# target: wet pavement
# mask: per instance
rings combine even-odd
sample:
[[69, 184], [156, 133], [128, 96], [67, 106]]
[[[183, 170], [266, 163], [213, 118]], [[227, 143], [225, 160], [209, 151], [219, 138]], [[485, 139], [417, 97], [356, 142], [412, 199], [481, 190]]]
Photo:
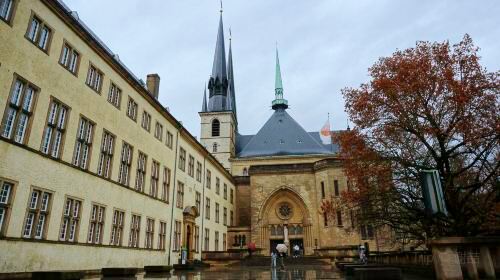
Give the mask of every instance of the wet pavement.
[[[325, 279], [351, 279], [345, 277], [341, 272], [330, 266], [309, 266], [299, 267], [301, 266], [288, 267], [283, 271], [276, 269], [272, 269], [269, 267], [245, 267], [235, 266], [233, 267], [213, 267], [208, 269], [189, 271], [173, 271], [169, 274], [153, 276], [146, 275], [143, 279], [148, 279], [191, 280], [203, 279], [210, 280], [220, 279], [225, 280], [258, 280], [262, 279], [271, 280], [285, 280]], [[403, 280], [419, 280], [423, 278], [413, 276], [403, 275]]]

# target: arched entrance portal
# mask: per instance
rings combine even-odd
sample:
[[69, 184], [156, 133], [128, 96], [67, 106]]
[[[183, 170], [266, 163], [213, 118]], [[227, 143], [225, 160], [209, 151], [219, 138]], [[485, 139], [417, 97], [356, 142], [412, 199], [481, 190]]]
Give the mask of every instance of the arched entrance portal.
[[196, 248], [192, 248], [192, 244], [196, 244], [192, 241], [194, 241], [192, 232], [195, 225], [195, 220], [199, 215], [199, 213], [197, 207], [193, 206], [187, 206], [183, 211], [183, 222], [184, 228], [183, 243], [182, 241], [183, 247], [187, 247], [188, 256], [188, 260], [192, 260], [193, 258], [193, 254]]
[[259, 230], [260, 244], [263, 249], [262, 253], [268, 255], [275, 249], [277, 244], [285, 242], [290, 250], [295, 244], [299, 246], [303, 254], [307, 255], [312, 254], [311, 219], [309, 211], [300, 195], [292, 189], [287, 187], [281, 187], [269, 195], [260, 210], [259, 216], [260, 226]]

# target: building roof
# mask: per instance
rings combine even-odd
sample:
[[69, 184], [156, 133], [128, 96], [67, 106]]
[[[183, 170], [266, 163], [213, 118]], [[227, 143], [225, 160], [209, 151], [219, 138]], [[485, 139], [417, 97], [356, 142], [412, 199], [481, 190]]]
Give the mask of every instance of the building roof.
[[259, 131], [256, 135], [237, 135], [236, 152], [238, 158], [267, 156], [294, 155], [335, 154], [338, 150], [338, 146], [334, 144], [332, 145], [324, 145], [319, 141], [319, 132], [314, 132], [308, 133], [283, 109], [277, 109]]

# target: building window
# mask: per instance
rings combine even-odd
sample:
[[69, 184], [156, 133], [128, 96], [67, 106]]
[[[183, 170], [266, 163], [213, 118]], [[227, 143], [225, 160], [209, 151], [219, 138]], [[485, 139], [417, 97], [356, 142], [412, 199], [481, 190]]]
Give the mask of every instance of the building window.
[[110, 103], [117, 108], [120, 109], [121, 98], [122, 92], [120, 88], [113, 83], [111, 83], [107, 99], [109, 103]]
[[199, 182], [201, 182], [202, 178], [202, 166], [201, 162], [197, 161], [196, 174], [196, 180]]
[[230, 226], [233, 226], [233, 221], [234, 215], [233, 217], [233, 212], [231, 209], [230, 214]]
[[216, 194], [220, 194], [220, 178], [218, 177], [216, 177], [216, 189], [215, 187]]
[[204, 246], [204, 251], [209, 251], [210, 246], [209, 245], [209, 240], [210, 240], [209, 236], [209, 232], [210, 232], [208, 228], [205, 228]]
[[200, 212], [201, 208], [201, 193], [197, 191], [196, 190], [195, 201], [195, 206], [197, 207], [197, 211]]
[[339, 196], [340, 195], [339, 190], [338, 180], [334, 180], [334, 192], [335, 196]]
[[132, 119], [132, 120], [137, 121], [137, 117], [138, 105], [130, 96], [127, 105], [127, 116]]
[[30, 196], [24, 229], [23, 232], [23, 237], [26, 238], [44, 239], [47, 227], [46, 224], [49, 217], [51, 201], [52, 194], [48, 192], [36, 189], [33, 189]]
[[154, 160], [152, 161], [151, 178], [150, 195], [156, 198], [158, 195], [158, 185], [160, 168], [160, 164]]
[[219, 251], [219, 232], [217, 231], [215, 231], [215, 249], [213, 250], [218, 251]]
[[224, 184], [223, 197], [226, 201], [227, 199], [227, 184]]
[[100, 94], [102, 86], [103, 74], [99, 69], [94, 66], [95, 65], [90, 64], [86, 81], [86, 84], [95, 91]]
[[162, 195], [161, 199], [167, 202], [169, 201], [170, 186], [171, 178], [171, 171], [169, 168], [165, 167], [164, 166], [163, 175], [163, 182]]
[[59, 62], [62, 66], [73, 74], [76, 75], [77, 73], [80, 61], [80, 55], [78, 51], [77, 51], [70, 45], [66, 42], [64, 42], [63, 45]]
[[227, 237], [226, 233], [223, 233], [223, 251], [225, 252], [227, 249], [227, 240], [226, 242]]
[[76, 241], [76, 236], [78, 236], [79, 223], [80, 219], [80, 212], [81, 201], [67, 197], [63, 212], [63, 217], [59, 239], [63, 241], [69, 241], [71, 242]]
[[327, 213], [323, 213], [323, 218], [324, 226], [327, 227], [328, 225], [328, 218]]
[[145, 244], [145, 248], [152, 249], [153, 249], [154, 233], [154, 220], [149, 218], [147, 218], [146, 221], [146, 233]]
[[219, 120], [215, 119], [212, 122], [212, 137], [215, 137], [220, 136], [220, 124]]
[[12, 139], [16, 142], [21, 144], [25, 144], [27, 139], [26, 135], [31, 123], [34, 106], [36, 102], [37, 88], [33, 85], [24, 80], [19, 77], [17, 77], [13, 86], [6, 109], [2, 123], [2, 137]]
[[167, 226], [166, 222], [164, 222], [160, 221], [160, 225], [158, 239], [158, 249], [161, 250], [165, 250], [166, 246], [166, 236]]
[[49, 48], [52, 35], [52, 31], [50, 27], [38, 17], [36, 15], [32, 15], [29, 22], [28, 29], [26, 34], [26, 38], [39, 48], [48, 54], [48, 48]]
[[100, 205], [94, 204], [92, 206], [91, 217], [89, 226], [88, 243], [99, 244], [103, 243], [102, 242], [102, 235], [104, 224], [105, 207]]
[[337, 221], [337, 225], [339, 226], [343, 226], [342, 215], [341, 211], [339, 209], [337, 212], [336, 210]]
[[61, 153], [60, 153], [64, 139], [66, 128], [66, 121], [69, 110], [67, 106], [56, 100], [52, 98], [49, 108], [47, 123], [44, 131], [44, 135], [42, 141], [41, 151], [55, 158], [59, 158]]
[[163, 135], [163, 125], [162, 125], [158, 122], [156, 122], [155, 125], [155, 130], [154, 137], [161, 141], [162, 141]]
[[183, 209], [184, 191], [184, 183], [183, 183], [179, 181], [178, 180], [177, 193], [176, 207], [180, 209]]
[[248, 169], [245, 167], [243, 170], [243, 176], [248, 176]]
[[144, 190], [146, 171], [147, 155], [139, 151], [139, 154], [137, 164], [137, 169], [136, 178], [135, 189], [138, 191], [143, 192]]
[[219, 203], [215, 203], [215, 222], [218, 223], [220, 222], [220, 216]]
[[131, 226], [129, 238], [129, 247], [133, 247], [138, 248], [139, 246], [140, 226], [140, 224], [141, 216], [132, 214]]
[[179, 156], [179, 169], [183, 171], [185, 171], [186, 159], [186, 152], [181, 146]]
[[173, 134], [169, 131], [167, 131], [166, 144], [168, 148], [172, 149], [173, 147]]
[[199, 233], [199, 227], [197, 226], [196, 225], [194, 229], [195, 247], [195, 252], [199, 252], [199, 243], [200, 239], [198, 238], [200, 238]]
[[181, 236], [181, 222], [176, 220], [175, 222], [174, 229], [174, 238], [173, 251], [178, 251], [180, 250]]
[[205, 218], [208, 220], [210, 220], [210, 200], [207, 196], [205, 204]]
[[14, 184], [10, 182], [0, 180], [1, 189], [0, 190], [0, 236], [4, 236], [6, 231], [7, 226], [8, 225], [4, 222], [8, 220], [7, 218], [9, 213], [9, 208], [11, 207], [12, 203], [12, 195], [14, 187]]
[[233, 189], [230, 189], [230, 203], [233, 204], [234, 197], [234, 193]]
[[80, 119], [75, 148], [74, 156], [73, 160], [73, 164], [83, 169], [87, 169], [90, 158], [92, 144], [93, 132], [94, 123], [82, 116]]
[[[223, 186], [226, 191], [227, 189], [227, 184], [225, 183], [224, 182]], [[220, 190], [217, 190], [216, 193], [219, 194], [220, 194]]]
[[115, 137], [109, 131], [104, 130], [103, 135], [101, 146], [101, 151], [98, 166], [97, 172], [99, 176], [106, 178], [111, 178], [112, 162], [113, 158], [114, 150]]
[[213, 143], [213, 151], [215, 154], [218, 150], [218, 144], [217, 143]]
[[361, 238], [363, 240], [370, 240], [374, 238], [374, 234], [373, 227], [372, 225], [362, 225], [360, 226]]
[[325, 199], [326, 195], [325, 194], [325, 186], [323, 181], [319, 184], [321, 184], [321, 198], [324, 199]]
[[124, 217], [125, 213], [121, 211], [117, 210], [114, 210], [114, 213], [112, 223], [112, 228], [111, 232], [110, 245], [119, 246], [123, 245], [122, 244], [123, 227], [124, 223]]
[[141, 125], [145, 130], [149, 132], [150, 131], [151, 121], [151, 115], [145, 111], [144, 111], [142, 116], [142, 120]]
[[129, 186], [130, 171], [133, 153], [133, 147], [129, 144], [125, 142], [123, 142], [120, 160], [120, 164], [118, 180], [119, 183], [125, 185], [125, 186]]
[[192, 177], [194, 177], [194, 157], [191, 155], [189, 155], [188, 162], [188, 175]]
[[10, 23], [11, 21], [12, 13], [14, 9], [14, 0], [0, 0], [0, 19], [4, 20], [5, 22]]
[[227, 209], [225, 206], [223, 209], [223, 225], [226, 226], [227, 226]]
[[207, 169], [206, 178], [206, 188], [210, 189], [211, 187], [211, 171]]

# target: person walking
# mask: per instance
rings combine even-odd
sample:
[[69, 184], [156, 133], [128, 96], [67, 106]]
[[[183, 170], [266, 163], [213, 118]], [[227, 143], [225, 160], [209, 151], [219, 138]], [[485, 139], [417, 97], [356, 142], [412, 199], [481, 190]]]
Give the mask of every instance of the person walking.
[[359, 255], [360, 261], [361, 264], [365, 264], [367, 263], [367, 259], [366, 255], [365, 248], [362, 244], [360, 247]]
[[299, 248], [298, 244], [295, 244], [293, 248], [294, 252], [294, 258], [298, 258], [299, 256], [299, 252], [300, 248]]
[[273, 251], [271, 254], [271, 267], [275, 268], [276, 266], [276, 260], [277, 256], [275, 252]]

